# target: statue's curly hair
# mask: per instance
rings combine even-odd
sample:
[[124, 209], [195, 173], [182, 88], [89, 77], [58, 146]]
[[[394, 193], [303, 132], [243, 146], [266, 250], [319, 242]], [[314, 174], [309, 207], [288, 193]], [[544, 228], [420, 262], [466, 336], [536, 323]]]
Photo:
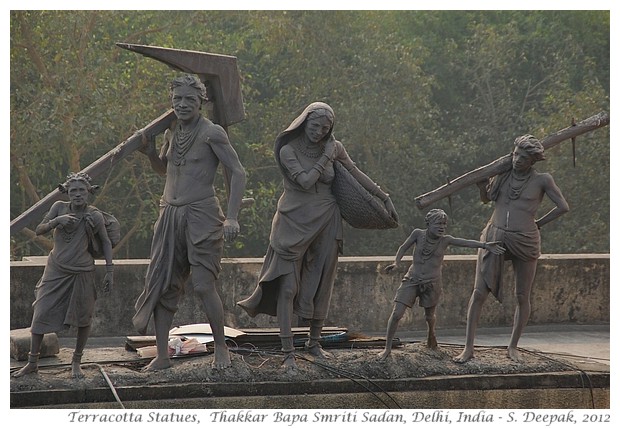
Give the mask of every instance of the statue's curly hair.
[[174, 90], [174, 89], [179, 87], [188, 86], [197, 90], [202, 103], [203, 104], [209, 101], [207, 94], [206, 86], [195, 76], [191, 75], [185, 75], [176, 78], [171, 82], [169, 87], [170, 93], [171, 98]]
[[63, 193], [67, 193], [71, 182], [80, 181], [84, 183], [87, 187], [89, 193], [93, 194], [99, 187], [98, 185], [91, 185], [91, 177], [87, 173], [81, 172], [76, 173], [72, 172], [66, 176], [66, 181], [63, 183], [58, 185], [58, 189]]
[[426, 214], [425, 219], [425, 221], [427, 225], [431, 225], [430, 224], [440, 220], [448, 220], [448, 216], [443, 209], [432, 209]]
[[544, 147], [540, 141], [535, 137], [529, 134], [527, 134], [516, 138], [514, 142], [514, 147], [523, 149], [535, 162], [545, 160]]

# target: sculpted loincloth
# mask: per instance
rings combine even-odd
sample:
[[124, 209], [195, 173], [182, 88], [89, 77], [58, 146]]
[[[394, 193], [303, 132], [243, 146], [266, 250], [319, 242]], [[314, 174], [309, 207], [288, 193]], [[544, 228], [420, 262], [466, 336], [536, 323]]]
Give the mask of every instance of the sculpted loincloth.
[[83, 327], [90, 326], [97, 296], [96, 291], [94, 271], [94, 264], [90, 267], [75, 267], [59, 264], [52, 251], [49, 256], [44, 272], [35, 289], [36, 298], [33, 304], [34, 313], [31, 328], [32, 334], [43, 334], [61, 331], [71, 326], [76, 327]]
[[204, 200], [181, 206], [175, 206], [162, 202], [159, 218], [155, 225], [151, 253], [151, 260], [146, 274], [145, 287], [135, 306], [136, 312], [133, 318], [133, 325], [139, 333], [144, 334], [155, 306], [159, 304], [173, 313], [177, 311], [180, 298], [184, 292], [185, 283], [190, 273], [191, 266], [202, 266], [211, 272], [217, 279], [221, 270], [221, 258], [223, 250], [223, 227], [224, 217], [217, 198], [211, 197]]
[[525, 261], [530, 260], [535, 260], [539, 258], [541, 245], [540, 234], [538, 230], [528, 232], [508, 231], [498, 227], [492, 224], [488, 224], [482, 232], [480, 241], [485, 242], [499, 241], [506, 250], [505, 254], [501, 255], [497, 255], [483, 249], [479, 249], [476, 271], [476, 278], [481, 279], [494, 296], [501, 302], [503, 298], [503, 283], [502, 276], [504, 261], [507, 260], [516, 259]]

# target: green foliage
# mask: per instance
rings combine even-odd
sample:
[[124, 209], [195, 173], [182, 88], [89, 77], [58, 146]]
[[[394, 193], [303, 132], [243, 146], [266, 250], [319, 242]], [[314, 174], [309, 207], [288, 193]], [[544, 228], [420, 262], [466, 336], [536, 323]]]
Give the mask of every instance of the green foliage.
[[[359, 167], [391, 195], [401, 218], [401, 228], [387, 231], [361, 231], [345, 228], [346, 255], [391, 255], [414, 227], [423, 227], [424, 213], [415, 207], [414, 198], [466, 172], [510, 152], [514, 137], [528, 132], [542, 137], [599, 112], [610, 110], [609, 11], [12, 11], [10, 20], [11, 114], [11, 220], [53, 189], [71, 171], [81, 170], [169, 108], [168, 82], [179, 73], [154, 60], [115, 47], [116, 41], [235, 55], [241, 71], [246, 120], [229, 128], [229, 134], [249, 175], [246, 195], [255, 198], [254, 206], [244, 209], [240, 217], [242, 233], [237, 243], [226, 247], [226, 257], [263, 257], [268, 241], [271, 220], [281, 191], [281, 177], [273, 157], [273, 143], [278, 133], [310, 102], [321, 100], [331, 104], [336, 113], [335, 132]], [[572, 212], [543, 229], [544, 253], [609, 252], [609, 211], [609, 129], [602, 129], [576, 139], [577, 167], [573, 167], [570, 141], [552, 149], [538, 170], [551, 172], [569, 202]], [[138, 152], [95, 180], [103, 188], [93, 203], [119, 217], [126, 239], [115, 249], [117, 258], [147, 258], [164, 178], [157, 176]], [[476, 189], [466, 189], [435, 205], [451, 214], [450, 234], [476, 239], [492, 209], [478, 201]], [[11, 257], [45, 253], [47, 249], [22, 233], [11, 238]], [[226, 196], [220, 181], [219, 196], [225, 203]]]

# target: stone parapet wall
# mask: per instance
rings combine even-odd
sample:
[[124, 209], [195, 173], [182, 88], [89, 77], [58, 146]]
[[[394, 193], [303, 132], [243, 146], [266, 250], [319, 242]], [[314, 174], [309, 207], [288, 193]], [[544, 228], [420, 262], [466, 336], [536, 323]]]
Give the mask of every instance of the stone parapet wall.
[[[610, 324], [610, 254], [541, 255], [532, 294], [532, 310], [529, 324]], [[411, 261], [406, 258], [390, 275], [382, 274], [381, 269], [392, 261], [391, 257], [341, 257], [327, 325], [345, 327], [354, 332], [384, 332], [391, 311], [394, 294]], [[107, 295], [100, 291], [93, 323], [91, 336], [114, 336], [137, 335], [131, 323], [135, 302], [143, 287], [148, 260], [115, 260], [115, 289]], [[252, 319], [234, 303], [250, 295], [256, 285], [262, 262], [261, 258], [248, 259], [225, 259], [218, 287], [224, 304], [226, 326], [237, 328], [252, 327], [277, 327], [276, 317], [261, 315]], [[443, 269], [443, 297], [437, 309], [437, 330], [465, 327], [468, 302], [474, 282], [475, 256], [449, 256], [445, 257]], [[10, 262], [10, 329], [29, 327], [31, 320], [35, 285], [44, 271], [45, 258], [31, 258], [31, 260]], [[504, 274], [506, 289], [504, 303], [499, 303], [491, 295], [484, 307], [480, 327], [496, 327], [511, 326], [515, 307], [513, 270], [509, 262]], [[175, 325], [207, 322], [201, 304], [189, 285], [174, 320]], [[400, 323], [399, 330], [425, 330], [424, 311], [416, 305]], [[98, 265], [96, 273], [99, 282], [103, 279], [104, 265]], [[67, 331], [63, 334], [75, 335], [72, 331]]]

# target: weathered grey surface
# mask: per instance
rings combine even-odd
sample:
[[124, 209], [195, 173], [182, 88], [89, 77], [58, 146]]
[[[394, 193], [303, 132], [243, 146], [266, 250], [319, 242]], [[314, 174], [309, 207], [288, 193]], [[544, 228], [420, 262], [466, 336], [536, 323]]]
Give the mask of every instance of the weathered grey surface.
[[[593, 255], [543, 255], [539, 261], [532, 299], [532, 310], [530, 325], [569, 323], [580, 324], [607, 324], [610, 319], [610, 258], [608, 254]], [[382, 274], [380, 269], [394, 260], [391, 256], [378, 257], [345, 257], [340, 260], [330, 315], [326, 326], [346, 326], [350, 331], [383, 332], [392, 307], [392, 299], [410, 260], [405, 257], [398, 271], [390, 275]], [[96, 308], [92, 336], [113, 336], [136, 335], [131, 322], [135, 300], [142, 290], [148, 260], [116, 260], [115, 265], [115, 286], [110, 295], [100, 295]], [[247, 296], [255, 287], [262, 259], [225, 259], [219, 288], [225, 311], [225, 324], [230, 327], [277, 326], [275, 318], [262, 315], [252, 319], [234, 305], [240, 297]], [[457, 328], [465, 326], [466, 310], [473, 283], [475, 260], [473, 256], [449, 256], [445, 256], [443, 272], [445, 293], [437, 310], [437, 329]], [[10, 276], [10, 328], [15, 329], [29, 326], [32, 316], [32, 304], [34, 287], [44, 268], [44, 259], [33, 262], [12, 262]], [[480, 327], [508, 326], [512, 324], [514, 301], [511, 288], [503, 305], [490, 298], [486, 304]], [[179, 325], [205, 322], [201, 306], [191, 291], [183, 298], [174, 323]], [[407, 313], [399, 325], [402, 330], [423, 330], [425, 326], [422, 309], [416, 307]], [[512, 270], [508, 267], [506, 281], [512, 283]], [[97, 266], [97, 276], [103, 276], [104, 266]]]

